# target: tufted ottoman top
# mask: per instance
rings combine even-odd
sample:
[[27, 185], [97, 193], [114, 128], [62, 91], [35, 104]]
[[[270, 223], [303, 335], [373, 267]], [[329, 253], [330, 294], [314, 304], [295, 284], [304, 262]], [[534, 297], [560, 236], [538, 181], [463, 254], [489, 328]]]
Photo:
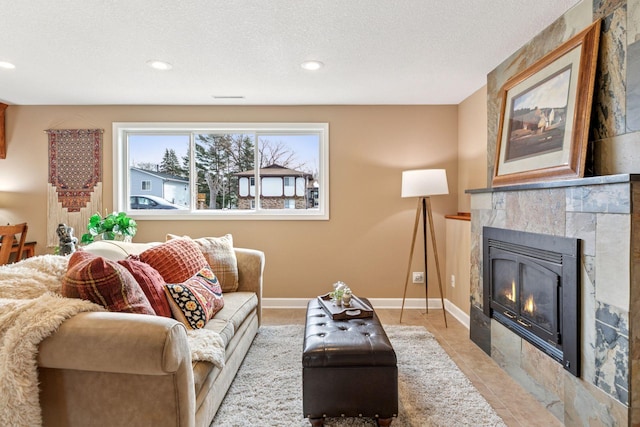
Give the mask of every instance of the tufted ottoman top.
[[302, 363], [304, 368], [319, 367], [371, 366], [396, 366], [396, 356], [392, 346], [376, 314], [369, 318], [344, 320], [333, 320], [322, 307], [316, 298], [308, 303], [303, 352], [303, 358]]

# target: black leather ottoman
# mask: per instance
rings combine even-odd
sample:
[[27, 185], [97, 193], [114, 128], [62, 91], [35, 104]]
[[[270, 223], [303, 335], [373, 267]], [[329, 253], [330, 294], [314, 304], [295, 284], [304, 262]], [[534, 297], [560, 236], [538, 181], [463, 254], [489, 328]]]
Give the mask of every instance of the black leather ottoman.
[[308, 303], [302, 361], [303, 369], [303, 415], [310, 420], [312, 426], [323, 426], [325, 417], [368, 417], [375, 418], [379, 426], [389, 426], [398, 411], [398, 378], [395, 352], [376, 314], [369, 318], [344, 320], [333, 320], [323, 308], [318, 300], [314, 299]]

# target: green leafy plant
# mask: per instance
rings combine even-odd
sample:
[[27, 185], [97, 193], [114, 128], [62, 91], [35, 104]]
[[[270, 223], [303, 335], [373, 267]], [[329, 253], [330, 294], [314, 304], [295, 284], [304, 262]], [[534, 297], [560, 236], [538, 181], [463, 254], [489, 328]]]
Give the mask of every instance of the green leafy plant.
[[330, 293], [329, 296], [333, 299], [337, 300], [341, 300], [343, 296], [344, 291], [342, 289], [338, 289]]
[[81, 243], [89, 243], [93, 242], [96, 236], [100, 236], [104, 240], [123, 240], [127, 236], [134, 237], [137, 231], [137, 223], [123, 212], [114, 212], [103, 217], [96, 213], [90, 217], [87, 227], [88, 233], [82, 234]]
[[344, 296], [348, 296], [349, 301], [352, 294], [351, 290], [343, 281], [339, 281], [333, 284], [333, 288], [334, 286], [334, 291], [329, 293], [329, 295], [333, 300], [340, 301], [342, 300]]

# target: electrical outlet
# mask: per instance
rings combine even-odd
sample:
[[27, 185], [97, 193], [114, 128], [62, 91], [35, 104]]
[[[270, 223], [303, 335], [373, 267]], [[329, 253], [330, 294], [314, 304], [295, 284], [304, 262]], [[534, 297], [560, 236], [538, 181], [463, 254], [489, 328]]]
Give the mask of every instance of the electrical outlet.
[[455, 287], [456, 281], [455, 275], [452, 274], [450, 278], [451, 287]]
[[422, 272], [413, 272], [413, 283], [420, 284], [424, 283], [424, 273]]

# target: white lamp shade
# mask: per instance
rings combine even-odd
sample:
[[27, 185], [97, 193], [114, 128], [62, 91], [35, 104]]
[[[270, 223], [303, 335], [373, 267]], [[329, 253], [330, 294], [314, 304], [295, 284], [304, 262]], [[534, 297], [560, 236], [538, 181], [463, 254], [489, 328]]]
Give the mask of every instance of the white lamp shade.
[[445, 169], [425, 169], [421, 170], [415, 170], [403, 171], [402, 176], [402, 192], [401, 197], [405, 198], [410, 197], [425, 197], [434, 195], [449, 194], [448, 187], [447, 178]]

